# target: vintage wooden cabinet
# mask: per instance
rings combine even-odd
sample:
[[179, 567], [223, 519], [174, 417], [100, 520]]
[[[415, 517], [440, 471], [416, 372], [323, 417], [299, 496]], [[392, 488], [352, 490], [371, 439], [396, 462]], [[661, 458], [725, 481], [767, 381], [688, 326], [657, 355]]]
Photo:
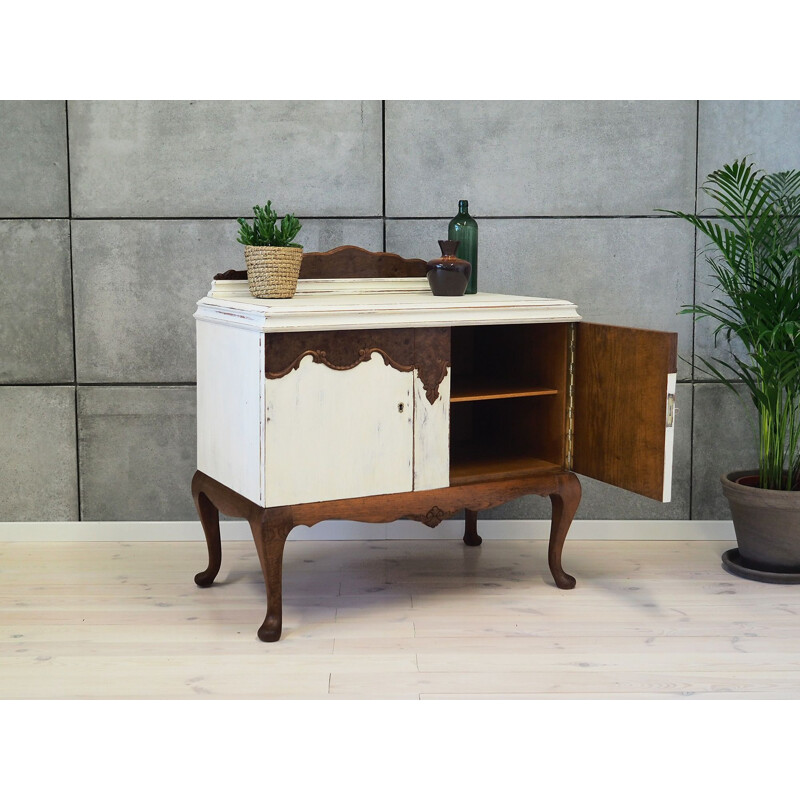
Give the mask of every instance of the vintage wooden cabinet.
[[548, 563], [558, 588], [572, 588], [576, 582], [561, 567], [562, 546], [581, 497], [577, 472], [663, 502], [670, 500], [677, 334], [581, 322], [574, 304], [560, 300], [481, 293], [459, 297], [433, 297], [426, 283], [424, 262], [345, 246], [324, 254], [305, 254], [298, 292], [292, 300], [259, 300], [250, 296], [243, 273], [220, 275], [197, 307], [197, 371], [198, 469], [191, 486], [209, 548], [209, 567], [194, 578], [200, 587], [212, 584], [221, 564], [218, 512], [249, 519], [267, 589], [267, 616], [257, 635], [264, 641], [276, 641], [281, 634], [281, 578], [283, 546], [293, 526], [334, 518], [378, 522], [410, 517], [432, 527], [462, 509], [466, 510], [465, 544], [478, 545], [477, 512], [527, 493], [551, 497], [553, 511]]

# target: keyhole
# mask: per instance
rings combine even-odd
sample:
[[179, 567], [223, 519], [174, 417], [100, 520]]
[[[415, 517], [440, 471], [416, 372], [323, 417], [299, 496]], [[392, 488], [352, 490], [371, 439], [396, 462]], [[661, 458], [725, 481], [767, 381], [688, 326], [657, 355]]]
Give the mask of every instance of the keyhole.
[[402, 402], [398, 404], [398, 412], [402, 413], [404, 410], [404, 402], [403, 404]]

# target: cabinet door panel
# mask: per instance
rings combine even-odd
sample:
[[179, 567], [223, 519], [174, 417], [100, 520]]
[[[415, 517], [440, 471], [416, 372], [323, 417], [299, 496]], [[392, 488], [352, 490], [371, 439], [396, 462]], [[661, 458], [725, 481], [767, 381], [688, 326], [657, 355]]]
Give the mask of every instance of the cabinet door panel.
[[305, 356], [296, 367], [280, 378], [266, 381], [265, 489], [267, 506], [283, 505], [411, 491], [413, 487], [413, 451], [414, 375], [412, 371], [401, 371], [386, 364], [381, 354], [372, 352], [371, 358], [348, 369], [333, 369], [325, 364], [315, 362], [311, 354]]
[[668, 396], [674, 397], [677, 366], [677, 334], [581, 322], [576, 324], [574, 372], [574, 419], [572, 467], [576, 472], [663, 502], [670, 500], [673, 432]]

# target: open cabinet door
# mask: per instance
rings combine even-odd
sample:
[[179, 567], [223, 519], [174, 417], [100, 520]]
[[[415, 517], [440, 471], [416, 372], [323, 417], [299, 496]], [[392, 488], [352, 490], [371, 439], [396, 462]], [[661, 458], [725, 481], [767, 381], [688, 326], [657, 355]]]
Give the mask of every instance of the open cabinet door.
[[572, 468], [575, 472], [662, 502], [669, 502], [671, 494], [674, 401], [677, 366], [677, 334], [673, 333], [580, 322], [575, 324], [573, 449]]

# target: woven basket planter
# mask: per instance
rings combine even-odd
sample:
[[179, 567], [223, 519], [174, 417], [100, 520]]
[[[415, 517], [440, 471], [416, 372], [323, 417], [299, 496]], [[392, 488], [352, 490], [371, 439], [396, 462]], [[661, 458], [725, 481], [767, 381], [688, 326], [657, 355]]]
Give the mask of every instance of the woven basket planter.
[[245, 259], [250, 293], [256, 298], [291, 298], [295, 294], [302, 258], [302, 247], [278, 247], [245, 245]]

